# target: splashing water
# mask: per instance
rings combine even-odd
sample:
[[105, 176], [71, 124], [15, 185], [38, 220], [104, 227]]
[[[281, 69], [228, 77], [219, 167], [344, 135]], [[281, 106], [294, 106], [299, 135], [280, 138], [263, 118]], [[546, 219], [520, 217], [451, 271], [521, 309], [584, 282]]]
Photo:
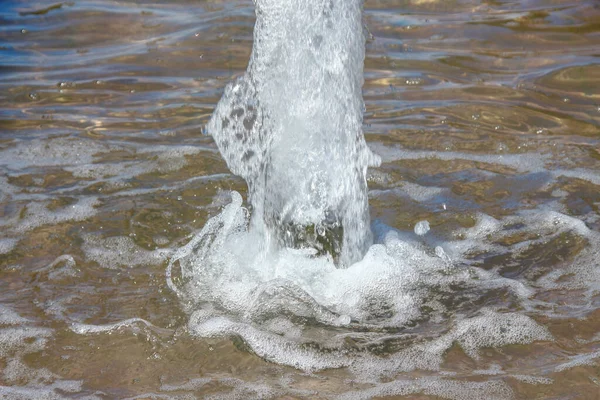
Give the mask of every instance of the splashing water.
[[[441, 371], [445, 353], [456, 343], [470, 359], [479, 360], [479, 348], [554, 339], [548, 329], [515, 309], [553, 317], [552, 306], [535, 297], [535, 285], [526, 279], [508, 279], [494, 270], [478, 268], [477, 254], [504, 251], [487, 240], [492, 235], [508, 240], [526, 229], [544, 233], [544, 238], [515, 245], [507, 259], [517, 259], [526, 248], [544, 245], [545, 240], [574, 232], [592, 243], [600, 243], [599, 236], [581, 226], [581, 222], [556, 212], [522, 213], [503, 221], [479, 214], [475, 226], [458, 233], [462, 240], [443, 241], [431, 235], [428, 221], [421, 221], [412, 232], [403, 233], [376, 221], [370, 226], [366, 178], [367, 168], [381, 162], [368, 148], [362, 133], [363, 102], [361, 93], [365, 39], [362, 30], [361, 1], [301, 0], [257, 0], [253, 50], [247, 72], [227, 87], [207, 127], [232, 172], [247, 180], [250, 207], [245, 209], [241, 195], [232, 191], [231, 202], [187, 244], [174, 253], [167, 270], [168, 285], [177, 293], [190, 316], [188, 329], [201, 337], [239, 336], [252, 351], [264, 359], [309, 371], [345, 367], [365, 381], [412, 370]], [[499, 381], [472, 385], [471, 390], [489, 398], [511, 398], [511, 390]], [[442, 393], [453, 384], [443, 379], [423, 380], [414, 391]], [[537, 284], [553, 290], [564, 275], [541, 273]], [[383, 385], [381, 395], [407, 393], [405, 381]], [[498, 292], [498, 304], [488, 307], [482, 299], [491, 291]], [[590, 290], [586, 298], [590, 303], [596, 291]], [[574, 280], [581, 278], [574, 269]], [[586, 253], [583, 260], [595, 257]]]
[[367, 166], [379, 165], [379, 160], [367, 147], [362, 132], [362, 115], [364, 104], [362, 99], [363, 67], [365, 39], [362, 32], [361, 1], [273, 1], [261, 0], [256, 2], [256, 22], [252, 55], [247, 72], [227, 87], [208, 126], [208, 131], [214, 138], [231, 171], [245, 179], [249, 189], [249, 200], [253, 209], [251, 228], [265, 236], [267, 247], [307, 247], [339, 257], [342, 264], [348, 265], [361, 259], [372, 241], [369, 225], [366, 179]]

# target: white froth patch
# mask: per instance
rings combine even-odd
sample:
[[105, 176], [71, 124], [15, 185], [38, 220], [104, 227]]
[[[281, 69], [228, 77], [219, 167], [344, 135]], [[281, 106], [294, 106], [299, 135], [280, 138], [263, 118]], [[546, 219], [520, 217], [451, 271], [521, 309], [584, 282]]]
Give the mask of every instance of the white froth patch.
[[124, 179], [141, 174], [148, 170], [140, 167], [139, 166], [139, 162], [119, 162], [121, 163], [109, 164], [102, 164], [98, 163], [94, 164], [88, 164], [65, 167], [64, 169], [72, 173], [76, 178], [99, 179], [118, 175], [120, 179]]
[[19, 239], [13, 238], [3, 238], [1, 239], [0, 240], [0, 254], [7, 254], [11, 252], [16, 246], [19, 241]]
[[19, 325], [24, 324], [29, 322], [29, 320], [20, 316], [20, 315], [7, 306], [0, 304], [0, 325]]
[[[48, 400], [62, 400], [72, 398], [72, 395], [83, 390], [83, 381], [56, 380], [48, 384], [30, 384], [26, 386], [0, 386], [0, 397], [13, 400], [29, 400], [33, 399]], [[92, 395], [80, 395], [76, 398], [84, 400], [101, 400], [103, 397]]]
[[28, 204], [23, 218], [18, 221], [15, 230], [19, 232], [26, 232], [44, 225], [54, 225], [69, 221], [82, 221], [91, 217], [97, 213], [96, 206], [100, 204], [98, 198], [93, 196], [78, 199], [75, 203], [60, 209], [54, 210], [49, 210], [46, 203], [41, 203], [33, 202]]
[[528, 344], [536, 341], [540, 341], [544, 340], [548, 341], [553, 340], [552, 336], [546, 327], [540, 325], [530, 318], [521, 314], [513, 313], [500, 313], [484, 309], [481, 316], [465, 320], [459, 321], [456, 327], [447, 335], [439, 339], [441, 341], [446, 341], [450, 340], [455, 341], [462, 347], [466, 354], [475, 359], [479, 358], [478, 349], [488, 347], [500, 347], [511, 344]]
[[60, 377], [45, 368], [37, 369], [29, 367], [18, 358], [14, 358], [9, 360], [3, 372], [4, 381], [11, 384], [16, 384], [25, 377], [29, 380], [30, 384], [33, 382], [41, 385], [46, 384]]
[[4, 165], [11, 169], [17, 170], [33, 166], [37, 167], [88, 164], [92, 162], [96, 154], [107, 152], [111, 150], [111, 147], [102, 143], [85, 139], [62, 137], [57, 138], [45, 139], [36, 139], [28, 141], [20, 141], [14, 146], [0, 151], [0, 165]]
[[533, 385], [540, 385], [538, 384], [548, 385], [554, 383], [554, 380], [550, 378], [528, 375], [517, 374], [515, 375], [510, 375], [511, 377], [523, 382]]
[[564, 371], [575, 367], [584, 366], [597, 365], [597, 359], [600, 358], [600, 351], [596, 351], [594, 352], [570, 357], [570, 361], [561, 364], [555, 367], [555, 371], [558, 372]]
[[204, 396], [206, 400], [225, 400], [232, 399], [230, 400], [245, 399], [271, 399], [282, 393], [265, 383], [259, 383], [261, 382], [254, 383], [244, 382], [243, 380], [234, 378], [223, 378], [219, 380], [219, 383], [232, 387], [232, 390], [228, 393], [222, 393]]
[[[312, 318], [328, 327], [399, 327], [421, 316], [421, 308], [433, 294], [433, 288], [457, 285], [474, 288], [507, 288], [525, 300], [534, 293], [523, 283], [499, 276], [495, 272], [456, 266], [440, 245], [432, 249], [421, 243], [406, 240], [396, 231], [381, 226], [377, 227], [379, 244], [372, 245], [362, 260], [344, 269], [337, 269], [330, 258], [313, 256], [299, 250], [261, 251], [261, 239], [247, 229], [247, 211], [241, 207], [241, 196], [233, 194], [234, 201], [223, 209], [222, 213], [208, 221], [201, 233], [194, 237], [190, 243], [177, 251], [172, 259], [167, 272], [169, 285], [183, 298], [193, 303], [209, 301], [220, 306], [214, 309], [195, 310], [190, 318], [189, 329], [192, 334], [204, 337], [240, 336], [256, 354], [268, 360], [309, 371], [331, 368], [349, 367], [358, 374], [378, 375], [386, 371], [439, 370], [445, 353], [457, 342], [471, 358], [479, 359], [479, 349], [553, 339], [549, 331], [529, 317], [516, 313], [502, 313], [484, 308], [479, 316], [466, 319], [456, 317], [452, 330], [434, 340], [413, 345], [384, 359], [361, 351], [351, 354], [343, 350], [344, 335], [324, 331], [318, 342], [330, 349], [324, 352], [305, 346], [311, 339], [304, 327], [292, 323], [288, 315]], [[497, 231], [501, 223], [489, 218], [474, 228], [473, 235], [482, 235]], [[183, 280], [187, 283], [180, 287], [172, 279], [173, 269], [177, 261]], [[377, 333], [372, 340], [384, 340], [385, 335], [379, 339]]]
[[76, 262], [72, 255], [65, 254], [58, 257], [51, 263], [39, 272], [48, 272], [48, 279], [52, 281], [60, 280], [60, 279], [77, 276], [79, 272], [76, 267]]
[[[0, 356], [7, 362], [2, 371], [2, 381], [4, 386], [0, 386], [0, 398], [15, 399], [59, 399], [70, 398], [70, 394], [82, 391], [82, 382], [61, 380], [60, 376], [45, 368], [33, 368], [23, 361], [23, 357], [29, 354], [43, 351], [52, 337], [54, 331], [52, 329], [30, 326], [31, 321], [22, 317], [4, 305], [0, 305], [0, 325], [10, 325], [10, 327], [0, 329]], [[95, 396], [77, 396], [80, 398], [95, 399]]]
[[[210, 220], [202, 231], [188, 245], [176, 252], [171, 263], [179, 260], [184, 278], [192, 280], [192, 284], [187, 286], [191, 298], [215, 301], [230, 311], [252, 318], [271, 313], [289, 311], [295, 314], [314, 318], [329, 325], [347, 325], [351, 321], [368, 323], [374, 309], [385, 307], [390, 315], [383, 324], [396, 327], [419, 316], [419, 309], [422, 299], [422, 286], [440, 272], [447, 272], [449, 265], [448, 257], [441, 258], [416, 244], [407, 243], [401, 240], [395, 232], [390, 231], [382, 238], [383, 244], [373, 245], [362, 260], [345, 269], [338, 269], [328, 257], [312, 257], [296, 250], [285, 249], [275, 252], [261, 252], [260, 248], [267, 248], [258, 236], [246, 230], [247, 225], [246, 212], [241, 206], [240, 197], [237, 202], [228, 205], [220, 215]], [[468, 270], [456, 271], [450, 279], [469, 280]], [[181, 294], [185, 295], [171, 282], [171, 286]]]
[[475, 399], [498, 400], [504, 400], [513, 399], [513, 392], [507, 384], [501, 381], [472, 382], [433, 378], [419, 378], [412, 380], [404, 380], [381, 383], [372, 388], [360, 391], [348, 392], [338, 397], [338, 399], [345, 400], [368, 400], [375, 397], [396, 396], [406, 396], [414, 394], [422, 394], [430, 396], [437, 396], [441, 398], [453, 400], [471, 400]]
[[129, 319], [110, 324], [99, 325], [76, 323], [72, 323], [70, 327], [72, 331], [78, 334], [94, 334], [114, 331], [120, 328], [129, 327], [129, 328], [133, 327], [137, 324], [145, 325], [145, 326], [155, 330], [161, 330], [148, 321], [140, 318], [131, 318]]
[[31, 327], [12, 327], [0, 329], [0, 356], [5, 357], [15, 354], [22, 354], [35, 352], [43, 350], [45, 347], [49, 337], [51, 337], [53, 331], [51, 329]]
[[144, 148], [137, 152], [141, 154], [148, 153], [156, 155], [156, 160], [154, 163], [154, 169], [160, 172], [171, 172], [176, 171], [184, 167], [187, 163], [186, 156], [195, 155], [207, 150], [214, 152], [215, 150], [197, 146], [169, 146], [162, 145], [158, 146], [155, 146]]
[[174, 391], [196, 391], [200, 389], [213, 380], [210, 378], [195, 378], [181, 384], [162, 384], [160, 388], [161, 391], [167, 391], [165, 392]]
[[64, 168], [66, 170], [72, 172], [74, 176], [82, 178], [95, 179], [105, 179], [110, 178], [108, 182], [114, 185], [121, 184], [128, 179], [155, 171], [162, 173], [173, 172], [179, 170], [188, 164], [186, 156], [196, 155], [202, 152], [213, 152], [216, 150], [198, 146], [170, 146], [160, 145], [144, 147], [136, 150], [135, 154], [143, 155], [142, 159], [138, 159], [134, 161], [123, 161], [115, 163], [90, 163], [71, 165]]
[[572, 178], [585, 180], [595, 185], [600, 186], [600, 176], [597, 171], [582, 169], [584, 168], [577, 168], [575, 169], [567, 170], [563, 170], [553, 171], [553, 175], [556, 177], [568, 177]]
[[146, 250], [135, 244], [132, 238], [123, 236], [115, 237], [102, 238], [95, 235], [88, 234], [83, 236], [84, 242], [82, 248], [88, 260], [94, 261], [106, 268], [118, 268], [123, 266], [132, 267], [147, 265], [159, 265], [165, 261], [173, 252], [169, 249]]
[[436, 159], [444, 161], [459, 160], [465, 160], [489, 164], [496, 164], [512, 168], [519, 172], [536, 172], [545, 171], [545, 165], [550, 156], [537, 153], [511, 154], [502, 154], [498, 155], [490, 154], [475, 154], [447, 151], [449, 152], [432, 151], [410, 150], [403, 149], [399, 146], [390, 146], [379, 143], [370, 143], [370, 147], [380, 156], [383, 162], [390, 162], [402, 160], [427, 159]]
[[189, 326], [191, 333], [203, 337], [219, 337], [236, 335], [244, 339], [256, 354], [270, 361], [290, 366], [307, 371], [319, 370], [329, 368], [337, 368], [347, 366], [352, 363], [352, 359], [340, 353], [336, 353], [329, 355], [323, 355], [318, 352], [303, 347], [278, 335], [259, 330], [248, 324], [234, 322], [224, 317], [215, 317], [204, 320], [204, 315], [196, 313], [190, 317]]
[[428, 221], [419, 221], [416, 225], [415, 223], [414, 230], [415, 234], [419, 236], [423, 236], [428, 233], [430, 229], [430, 225]]
[[11, 195], [18, 192], [18, 188], [8, 182], [8, 180], [6, 176], [0, 176], [0, 202], [3, 202], [10, 198]]

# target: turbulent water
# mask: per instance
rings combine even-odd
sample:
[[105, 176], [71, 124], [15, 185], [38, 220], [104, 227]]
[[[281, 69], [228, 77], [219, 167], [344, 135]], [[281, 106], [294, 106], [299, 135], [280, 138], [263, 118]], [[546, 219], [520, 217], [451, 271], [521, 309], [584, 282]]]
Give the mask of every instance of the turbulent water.
[[248, 185], [250, 202], [254, 208], [252, 226], [267, 239], [266, 247], [304, 245], [339, 258], [342, 264], [350, 264], [361, 259], [371, 242], [366, 181], [367, 166], [379, 165], [379, 160], [367, 148], [362, 132], [362, 115], [364, 107], [362, 95], [364, 47], [365, 41], [362, 25], [361, 2], [303, 1], [256, 1], [256, 21], [252, 54], [247, 72], [227, 89], [208, 125], [208, 131], [215, 139], [232, 172], [244, 178]]
[[511, 399], [552, 398], [597, 399], [600, 392], [600, 83], [600, 11], [595, 1], [365, 1], [313, 0], [121, 2], [87, 1], [67, 3], [9, 1], [0, 12], [0, 398], [184, 398], [365, 399], [378, 398]]

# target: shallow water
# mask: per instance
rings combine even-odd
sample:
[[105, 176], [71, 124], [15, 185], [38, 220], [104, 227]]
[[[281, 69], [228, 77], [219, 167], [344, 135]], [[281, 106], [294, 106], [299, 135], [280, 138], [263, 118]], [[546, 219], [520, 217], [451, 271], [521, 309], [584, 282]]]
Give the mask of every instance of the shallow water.
[[[596, 1], [366, 1], [364, 17], [368, 32], [363, 93], [366, 105], [364, 131], [368, 145], [384, 162], [369, 173], [369, 200], [373, 229], [389, 258], [408, 255], [406, 264], [372, 264], [375, 271], [398, 286], [395, 308], [407, 311], [396, 315], [376, 298], [350, 318], [324, 297], [316, 300], [325, 310], [315, 317], [286, 309], [281, 320], [258, 312], [249, 321], [225, 309], [209, 326], [197, 312], [223, 306], [183, 300], [168, 286], [165, 271], [174, 252], [180, 249], [231, 201], [230, 189], [247, 196], [244, 180], [231, 175], [211, 138], [201, 134], [226, 84], [245, 71], [252, 46], [254, 15], [252, 2], [4, 2], [0, 15], [0, 354], [2, 396], [10, 398], [205, 398], [450, 398], [555, 398], [598, 399], [600, 391], [600, 28], [600, 10]], [[359, 267], [316, 275], [369, 293], [377, 291], [377, 282]], [[413, 228], [421, 221], [428, 221], [430, 230], [420, 237]]]

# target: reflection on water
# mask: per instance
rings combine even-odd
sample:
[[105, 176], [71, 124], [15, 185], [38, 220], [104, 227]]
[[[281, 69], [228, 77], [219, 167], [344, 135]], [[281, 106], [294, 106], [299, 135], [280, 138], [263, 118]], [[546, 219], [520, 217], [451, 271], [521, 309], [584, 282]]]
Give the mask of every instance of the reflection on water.
[[[253, 324], [188, 325], [189, 320], [204, 321], [198, 312], [216, 305], [181, 302], [165, 281], [165, 270], [171, 257], [231, 201], [230, 189], [247, 195], [244, 181], [231, 175], [211, 138], [201, 134], [227, 82], [245, 72], [252, 45], [254, 11], [251, 1], [166, 2], [40, 2], [6, 1], [0, 11], [0, 379], [2, 396], [10, 398], [70, 397], [108, 398], [215, 397], [262, 398], [364, 398], [419, 395], [423, 398], [596, 398], [600, 388], [600, 238], [600, 65], [598, 61], [600, 10], [595, 1], [366, 1], [364, 18], [368, 31], [363, 92], [366, 108], [363, 127], [368, 144], [384, 163], [369, 172], [369, 200], [375, 233], [388, 249], [415, 255], [403, 245], [422, 250], [420, 261], [408, 265], [396, 306], [419, 305], [415, 314], [391, 315], [375, 296], [363, 309], [382, 311], [346, 318], [341, 309], [317, 297], [324, 310], [320, 317], [287, 319], [257, 313]], [[285, 347], [292, 356], [300, 350], [323, 363], [299, 370], [260, 347], [259, 333], [267, 331], [276, 344], [303, 340], [303, 347]], [[375, 262], [372, 269], [389, 278], [397, 271]], [[431, 230], [422, 236], [414, 235], [419, 221], [428, 221]], [[216, 331], [233, 336], [200, 337]], [[330, 275], [332, 285], [348, 277]]]

